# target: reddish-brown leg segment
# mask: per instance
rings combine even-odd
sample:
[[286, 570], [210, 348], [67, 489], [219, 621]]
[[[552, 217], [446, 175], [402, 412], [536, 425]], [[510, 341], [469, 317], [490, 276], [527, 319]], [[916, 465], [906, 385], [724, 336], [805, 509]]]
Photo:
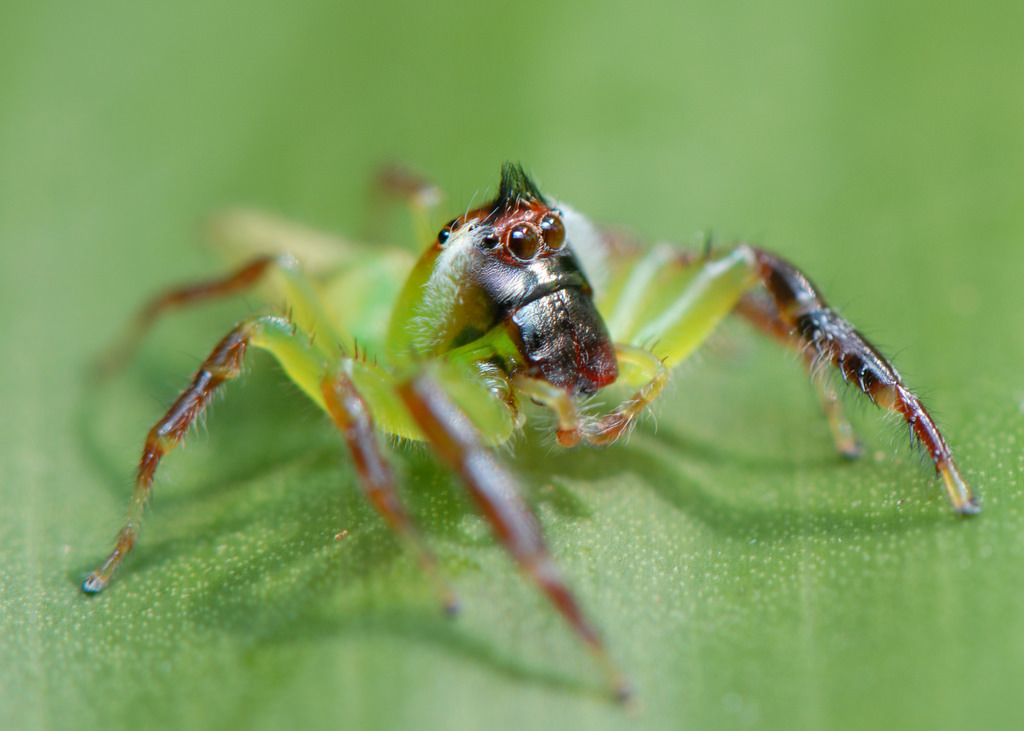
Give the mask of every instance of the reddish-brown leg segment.
[[763, 290], [746, 293], [738, 303], [735, 311], [758, 329], [800, 354], [817, 391], [822, 409], [827, 418], [837, 451], [848, 459], [857, 459], [863, 455], [863, 449], [844, 413], [839, 395], [831, 381], [820, 367], [822, 363], [816, 351], [807, 349], [799, 337], [794, 335], [790, 326], [781, 320], [771, 299]]
[[458, 609], [458, 602], [454, 593], [439, 576], [436, 558], [426, 545], [400, 499], [393, 471], [381, 453], [369, 408], [350, 377], [340, 370], [325, 377], [322, 383], [323, 396], [328, 411], [349, 446], [362, 488], [369, 501], [387, 521], [395, 532], [418, 553], [421, 564], [437, 585], [447, 614], [455, 614]]
[[430, 376], [421, 375], [397, 385], [398, 393], [427, 440], [432, 444], [443, 461], [458, 473], [499, 539], [523, 570], [533, 579], [609, 671], [616, 696], [624, 700], [629, 694], [629, 687], [622, 674], [611, 661], [601, 639], [585, 615], [548, 551], [537, 519], [522, 498], [515, 480], [490, 452], [482, 447], [475, 428], [465, 414], [455, 406]]
[[846, 381], [853, 384], [880, 406], [901, 415], [908, 423], [912, 434], [929, 454], [955, 510], [963, 514], [974, 514], [980, 510], [980, 506], [956, 467], [951, 451], [933, 420], [919, 400], [905, 385], [895, 368], [848, 322], [832, 310], [809, 279], [792, 265], [771, 253], [751, 247], [754, 253], [759, 276], [777, 314], [777, 320], [787, 328], [784, 337], [796, 339], [815, 361], [829, 362], [837, 368]]
[[260, 257], [222, 278], [175, 288], [153, 298], [138, 314], [115, 344], [99, 361], [96, 368], [98, 375], [106, 377], [114, 373], [128, 361], [146, 333], [163, 313], [176, 308], [239, 293], [256, 285], [277, 259], [273, 257]]
[[114, 549], [103, 563], [85, 581], [82, 588], [87, 593], [97, 593], [107, 586], [115, 570], [134, 545], [143, 515], [149, 501], [156, 470], [161, 458], [178, 445], [209, 403], [218, 387], [239, 374], [242, 361], [257, 323], [253, 321], [246, 321], [231, 331], [214, 349], [200, 367], [189, 386], [184, 390], [162, 418], [149, 431], [138, 467], [127, 519], [118, 536]]

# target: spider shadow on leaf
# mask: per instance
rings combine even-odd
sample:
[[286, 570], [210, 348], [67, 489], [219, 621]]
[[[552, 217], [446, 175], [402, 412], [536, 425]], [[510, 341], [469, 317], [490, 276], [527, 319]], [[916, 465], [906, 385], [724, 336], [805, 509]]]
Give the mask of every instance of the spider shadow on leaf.
[[[629, 440], [603, 449], [552, 450], [529, 440], [519, 461], [529, 484], [560, 483], [566, 478], [589, 489], [614, 489], [617, 480], [639, 481], [684, 518], [690, 517], [725, 535], [764, 540], [787, 540], [851, 534], [875, 535], [897, 534], [935, 524], [937, 530], [948, 521], [933, 515], [927, 506], [941, 497], [936, 490], [933, 501], [927, 497], [935, 482], [919, 476], [908, 477], [901, 464], [875, 464], [867, 460], [850, 462], [835, 454], [826, 438], [819, 436], [822, 449], [809, 456], [792, 456], [764, 450], [755, 437], [732, 441], [699, 436], [699, 430], [648, 421], [640, 424]], [[810, 477], [827, 491], [832, 483], [845, 487], [856, 481], [862, 486], [873, 479], [907, 483], [907, 493], [921, 498], [921, 510], [903, 510], [891, 503], [874, 503], [868, 495], [849, 491], [849, 504], [842, 504], [842, 498], [828, 493], [800, 500], [793, 494], [780, 496], [780, 490], [795, 490]], [[573, 506], [559, 512], [574, 517], [584, 517], [589, 513], [585, 491], [560, 488], [554, 505]]]

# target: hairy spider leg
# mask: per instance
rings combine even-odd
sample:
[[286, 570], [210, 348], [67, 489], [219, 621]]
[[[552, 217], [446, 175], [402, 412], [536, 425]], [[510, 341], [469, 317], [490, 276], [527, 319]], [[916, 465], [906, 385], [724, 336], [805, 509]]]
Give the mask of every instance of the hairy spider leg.
[[[508, 471], [480, 441], [478, 429], [470, 418], [453, 402], [428, 370], [397, 384], [397, 390], [425, 437], [433, 446], [442, 460], [459, 475], [500, 541], [526, 574], [533, 580], [593, 652], [608, 673], [614, 695], [624, 701], [631, 695], [629, 682], [611, 659], [597, 631], [586, 617], [549, 552], [536, 517], [522, 497], [516, 481]], [[482, 391], [480, 398], [488, 397]]]
[[[246, 350], [253, 344], [271, 351], [288, 369], [311, 359], [322, 363], [326, 356], [305, 333], [300, 333], [294, 325], [284, 318], [268, 315], [247, 320], [238, 325], [219, 342], [197, 371], [190, 384], [179, 396], [164, 415], [148, 432], [137, 470], [126, 521], [118, 535], [114, 549], [105, 560], [85, 581], [81, 589], [88, 593], [98, 593], [108, 585], [115, 570], [135, 544], [143, 516], [150, 499], [156, 470], [162, 458], [178, 445], [209, 403], [218, 387], [239, 375]], [[299, 386], [323, 406], [318, 385], [299, 382]]]
[[766, 251], [742, 243], [718, 258], [696, 261], [682, 257], [674, 259], [661, 247], [656, 248], [627, 271], [602, 306], [610, 308], [613, 337], [650, 349], [671, 368], [690, 354], [753, 287], [761, 287], [773, 306], [780, 324], [770, 326], [794, 341], [812, 358], [812, 371], [820, 364], [832, 364], [847, 382], [852, 383], [875, 403], [905, 418], [915, 439], [927, 450], [955, 511], [968, 515], [980, 511], [978, 502], [960, 474], [947, 443], [919, 398], [908, 389], [892, 364], [849, 323], [828, 306], [822, 295], [804, 274], [788, 262]]
[[298, 260], [289, 255], [263, 256], [247, 261], [244, 265], [224, 276], [213, 280], [176, 287], [156, 296], [146, 304], [111, 348], [98, 361], [97, 372], [104, 377], [111, 375], [128, 362], [142, 340], [160, 316], [172, 310], [238, 294], [250, 289], [269, 278], [275, 279], [270, 284], [290, 306], [290, 318], [313, 335], [337, 341], [339, 329], [330, 314], [322, 305], [322, 298], [316, 290], [314, 282], [304, 274]]
[[955, 510], [962, 514], [979, 513], [980, 505], [959, 472], [950, 450], [937, 426], [916, 395], [909, 390], [892, 364], [849, 323], [829, 307], [819, 292], [806, 276], [791, 264], [768, 251], [747, 247], [755, 255], [757, 272], [762, 285], [772, 299], [780, 318], [816, 358], [834, 365], [846, 381], [856, 386], [875, 403], [890, 411], [899, 414], [907, 421], [912, 434], [930, 455], [937, 473], [942, 478], [946, 492]]
[[229, 296], [250, 288], [262, 278], [267, 269], [275, 260], [270, 257], [261, 257], [250, 261], [237, 270], [224, 277], [174, 288], [159, 294], [148, 302], [128, 325], [116, 342], [98, 359], [95, 370], [100, 377], [110, 377], [129, 361], [147, 332], [151, 329], [158, 317], [166, 311], [212, 299]]
[[742, 294], [757, 282], [752, 253], [743, 247], [739, 247], [716, 259], [694, 259], [678, 255], [667, 260], [656, 248], [642, 263], [653, 257], [658, 265], [653, 272], [648, 270], [639, 282], [630, 281], [628, 286], [641, 288], [641, 298], [627, 305], [631, 326], [627, 329], [610, 332], [617, 341], [647, 348], [664, 361], [667, 368], [672, 369], [700, 347], [731, 311]]
[[[443, 460], [458, 472], [504, 546], [525, 571], [532, 578], [609, 671], [617, 697], [625, 698], [629, 693], [624, 676], [611, 661], [600, 638], [562, 577], [544, 542], [536, 518], [521, 497], [513, 477], [481, 443], [476, 424], [485, 424], [489, 432], [508, 436], [517, 420], [508, 403], [493, 401], [485, 384], [465, 378], [465, 371], [455, 364], [436, 364], [436, 370], [448, 368], [435, 378], [422, 375], [396, 385], [391, 376], [365, 361], [335, 356], [286, 318], [266, 315], [242, 321], [213, 349], [188, 386], [147, 435], [125, 523], [108, 558], [83, 582], [83, 592], [96, 593], [102, 591], [135, 543], [160, 460], [180, 443], [222, 384], [240, 374], [244, 357], [250, 345], [266, 350], [280, 362], [291, 379], [332, 418], [350, 446], [362, 486], [369, 499], [399, 535], [412, 544], [430, 574], [438, 582], [447, 610], [456, 607], [455, 595], [437, 578], [436, 561], [424, 544], [399, 498], [392, 472], [380, 453], [363, 390], [369, 394], [375, 410], [384, 415], [384, 428], [391, 433], [432, 442]], [[456, 394], [458, 405], [446, 394]], [[398, 398], [405, 408], [396, 409]], [[326, 370], [332, 359], [336, 365]]]
[[[330, 415], [348, 443], [359, 475], [361, 487], [371, 503], [405, 541], [411, 545], [436, 586], [447, 612], [457, 609], [457, 598], [437, 573], [437, 561], [418, 534], [400, 500], [391, 471], [380, 453], [366, 403], [349, 374], [353, 374], [377, 395], [383, 388], [391, 389], [391, 377], [369, 364], [332, 353], [285, 317], [265, 315], [243, 321], [222, 339], [203, 363], [190, 384], [148, 433], [137, 473], [126, 521], [109, 556], [84, 582], [83, 591], [96, 594], [108, 585], [115, 570], [135, 544], [143, 515], [149, 502], [157, 467], [162, 458], [179, 444], [206, 407], [219, 387], [240, 374], [244, 356], [250, 346], [266, 350], [278, 360], [289, 376], [313, 401]], [[415, 427], [404, 415], [387, 420], [392, 431], [415, 434]], [[337, 363], [325, 377], [327, 362]], [[397, 398], [392, 398], [392, 412], [397, 404]]]
[[816, 351], [807, 349], [798, 337], [794, 335], [791, 327], [782, 320], [770, 298], [765, 292], [756, 290], [745, 293], [737, 305], [735, 312], [755, 327], [800, 355], [817, 392], [822, 410], [827, 419], [837, 451], [846, 459], [857, 459], [863, 455], [864, 449], [853, 428], [845, 415], [838, 392], [825, 370], [822, 362]]
[[[332, 233], [327, 233], [263, 211], [245, 208], [236, 208], [220, 212], [208, 219], [204, 228], [206, 244], [230, 266], [240, 266], [254, 259], [278, 257], [288, 254], [301, 261], [306, 274], [313, 277], [330, 274], [347, 265], [352, 264], [372, 248], [363, 244]], [[379, 253], [381, 246], [371, 247]]]
[[[584, 415], [579, 412], [576, 395], [542, 380], [520, 375], [514, 377], [513, 384], [532, 399], [553, 410], [558, 419], [556, 436], [561, 446], [572, 447], [583, 441], [598, 446], [610, 444], [627, 434], [640, 414], [659, 397], [667, 381], [670, 368], [690, 354], [732, 309], [739, 295], [755, 281], [749, 256], [740, 250], [695, 269], [691, 260], [666, 246], [656, 248], [636, 262], [610, 286], [610, 293], [599, 302], [614, 340], [621, 381], [640, 387], [633, 396], [603, 416]], [[676, 276], [673, 287], [658, 286], [666, 271]], [[687, 275], [681, 283], [678, 277], [680, 273]]]
[[[629, 432], [638, 417], [661, 393], [668, 378], [669, 369], [689, 355], [732, 310], [741, 294], [756, 281], [749, 252], [737, 250], [716, 261], [702, 261], [700, 267], [693, 266], [694, 260], [666, 246], [657, 247], [634, 263], [624, 279], [612, 283], [612, 294], [602, 302], [607, 312], [610, 333], [614, 339], [621, 380], [641, 386], [635, 394], [604, 416], [582, 415], [578, 409], [576, 396], [545, 381], [520, 375], [513, 378], [513, 384], [531, 398], [553, 410], [558, 419], [557, 438], [561, 446], [572, 447], [583, 441], [598, 446], [610, 444]], [[666, 274], [675, 278], [674, 287], [664, 287]]]
[[320, 338], [326, 332], [347, 337], [342, 341], [348, 346], [357, 340], [360, 351], [384, 352], [386, 344], [382, 339], [386, 331], [395, 299], [415, 260], [411, 252], [403, 248], [377, 242], [367, 243], [320, 232], [297, 223], [258, 211], [238, 209], [215, 216], [208, 226], [210, 246], [231, 266], [243, 266], [254, 258], [268, 256], [281, 260], [295, 259], [302, 264], [276, 272], [269, 272], [262, 282], [263, 300], [293, 308], [296, 297], [303, 296], [319, 304], [322, 322], [308, 327]]
[[451, 615], [458, 611], [459, 601], [454, 592], [440, 576], [436, 558], [427, 546], [400, 498], [393, 471], [381, 452], [369, 406], [349, 374], [344, 371], [347, 365], [351, 371], [352, 360], [346, 359], [325, 376], [321, 384], [325, 407], [348, 444], [364, 492], [371, 503], [395, 531], [417, 554], [426, 573], [434, 581], [446, 612]]

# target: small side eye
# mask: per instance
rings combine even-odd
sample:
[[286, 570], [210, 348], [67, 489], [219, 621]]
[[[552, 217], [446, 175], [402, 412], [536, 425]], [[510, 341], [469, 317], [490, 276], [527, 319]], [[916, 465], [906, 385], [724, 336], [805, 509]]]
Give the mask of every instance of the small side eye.
[[443, 246], [447, 242], [458, 219], [452, 219], [438, 232], [437, 239], [438, 243]]
[[499, 238], [493, 230], [489, 228], [480, 241], [480, 246], [485, 249], [494, 249], [499, 243]]
[[541, 229], [544, 242], [547, 247], [552, 250], [558, 250], [563, 246], [565, 239], [565, 229], [560, 217], [554, 213], [547, 213], [541, 220], [539, 225]]
[[508, 249], [516, 259], [523, 261], [528, 261], [534, 257], [539, 251], [541, 244], [540, 236], [532, 227], [525, 224], [520, 224], [510, 229], [508, 241]]

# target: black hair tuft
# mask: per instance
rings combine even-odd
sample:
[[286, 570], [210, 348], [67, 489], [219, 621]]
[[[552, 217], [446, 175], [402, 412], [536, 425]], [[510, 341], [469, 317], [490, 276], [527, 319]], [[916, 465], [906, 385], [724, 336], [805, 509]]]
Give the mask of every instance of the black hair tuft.
[[498, 195], [492, 205], [492, 210], [497, 213], [511, 210], [517, 207], [520, 202], [538, 201], [546, 204], [545, 200], [535, 184], [526, 173], [520, 163], [507, 162], [502, 165], [500, 186]]

